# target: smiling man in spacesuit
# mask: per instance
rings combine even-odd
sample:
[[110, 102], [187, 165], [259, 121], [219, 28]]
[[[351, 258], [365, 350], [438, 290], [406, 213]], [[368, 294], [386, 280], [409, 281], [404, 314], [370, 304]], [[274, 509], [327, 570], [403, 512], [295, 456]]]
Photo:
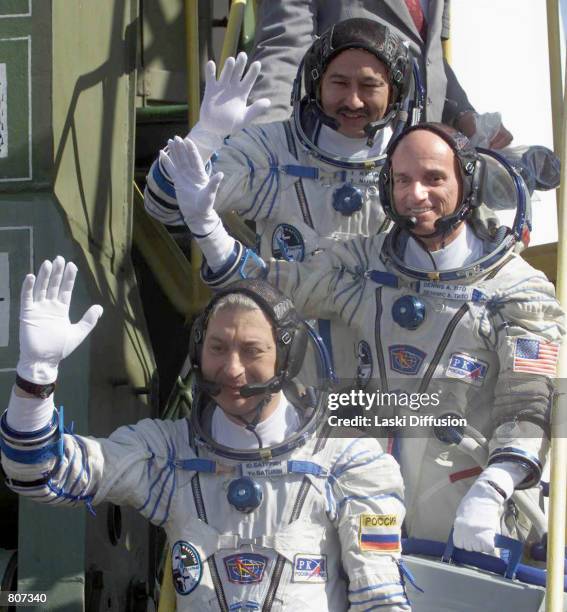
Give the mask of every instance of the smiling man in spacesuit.
[[[302, 263], [273, 261], [267, 264], [227, 235], [212, 205], [222, 175], [209, 178], [202, 167], [194, 172], [190, 186], [185, 168], [198, 166], [198, 156], [192, 143], [177, 141], [170, 148], [170, 167], [176, 181], [178, 199], [189, 227], [201, 237], [197, 240], [208, 261], [202, 276], [212, 286], [221, 286], [235, 275], [265, 277], [293, 298], [304, 316], [341, 316], [365, 342], [364, 361], [381, 392], [440, 393], [443, 400], [437, 409], [464, 417], [487, 446], [488, 463], [479, 467], [450, 437], [431, 428], [414, 434], [407, 430], [397, 441], [398, 454], [406, 486], [407, 529], [410, 536], [444, 540], [454, 523], [456, 544], [470, 550], [494, 552], [494, 535], [502, 531], [514, 534], [513, 509], [508, 502], [514, 490], [534, 487], [539, 481], [547, 450], [550, 408], [559, 341], [564, 332], [562, 313], [548, 279], [517, 256], [529, 234], [529, 196], [522, 180], [496, 152], [478, 153], [463, 135], [443, 125], [426, 123], [410, 128], [391, 144], [380, 181], [382, 204], [395, 225], [390, 233], [353, 240]], [[491, 210], [501, 206], [517, 208], [512, 227], [500, 226]]]
[[400, 528], [404, 516], [402, 480], [398, 466], [373, 438], [330, 438], [325, 434], [326, 378], [312, 387], [303, 375], [303, 365], [308, 356], [326, 366], [319, 342], [296, 313], [291, 301], [263, 280], [241, 281], [215, 295], [191, 331], [190, 358], [196, 380], [190, 421], [147, 420], [117, 429], [108, 439], [87, 438], [63, 432], [62, 414], [55, 410], [52, 394], [60, 361], [74, 350], [97, 323], [103, 308], [93, 305], [79, 322], [71, 325], [68, 314], [77, 268], [60, 257], [43, 263], [36, 278], [29, 274], [24, 282], [21, 301], [20, 352], [15, 385], [8, 408], [0, 422], [3, 466], [12, 490], [46, 504], [95, 506], [103, 501], [131, 505], [166, 532], [170, 544], [178, 610], [306, 610], [343, 612], [350, 605], [377, 605], [390, 612], [409, 610], [400, 558]]
[[[245, 106], [248, 95], [260, 68], [256, 62], [242, 79], [246, 58], [242, 53], [236, 60], [229, 60], [217, 83], [214, 78], [214, 63], [207, 66], [207, 85], [198, 123], [189, 134], [204, 162], [210, 158], [212, 172], [223, 172], [226, 178], [218, 191], [215, 207], [219, 213], [233, 211], [256, 223], [259, 251], [262, 257], [302, 261], [320, 250], [359, 235], [368, 236], [387, 229], [388, 223], [379, 201], [378, 177], [388, 141], [406, 126], [418, 122], [420, 114], [419, 87], [415, 82], [410, 55], [403, 41], [384, 25], [372, 20], [356, 18], [338, 23], [314, 42], [307, 51], [298, 72], [293, 95], [293, 117], [287, 121], [243, 128], [261, 112], [268, 101], [259, 99], [252, 107]], [[163, 224], [184, 225], [164, 157], [155, 161], [148, 175], [145, 196], [146, 210]], [[340, 377], [355, 377], [357, 351], [344, 327], [330, 329], [325, 321], [318, 329], [331, 352]], [[340, 369], [352, 363], [353, 367], [344, 372]]]

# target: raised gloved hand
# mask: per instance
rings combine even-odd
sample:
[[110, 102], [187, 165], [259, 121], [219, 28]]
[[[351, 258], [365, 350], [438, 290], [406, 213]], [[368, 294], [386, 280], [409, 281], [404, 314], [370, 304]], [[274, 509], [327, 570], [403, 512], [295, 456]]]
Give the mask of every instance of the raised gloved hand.
[[38, 384], [50, 384], [57, 379], [59, 362], [66, 357], [79, 345], [95, 326], [103, 311], [101, 305], [93, 305], [88, 309], [79, 322], [72, 324], [69, 319], [69, 309], [77, 271], [77, 267], [71, 262], [65, 264], [64, 257], [58, 256], [53, 262], [43, 261], [36, 278], [33, 274], [27, 275], [22, 286], [20, 309], [20, 356], [17, 366], [17, 373], [23, 379]]
[[236, 59], [229, 57], [224, 64], [220, 77], [216, 80], [216, 67], [213, 61], [208, 62], [205, 69], [205, 90], [198, 121], [189, 134], [196, 145], [203, 161], [207, 160], [213, 151], [221, 145], [223, 138], [233, 134], [249, 125], [269, 108], [271, 103], [269, 99], [265, 98], [260, 99], [248, 106], [247, 101], [261, 68], [260, 62], [253, 62], [244, 76], [247, 59], [247, 55], [241, 51]]
[[213, 208], [217, 191], [224, 174], [220, 172], [209, 178], [197, 149], [190, 135], [184, 139], [178, 136], [168, 141], [168, 153], [160, 151], [160, 162], [174, 183], [177, 203], [185, 221], [196, 237], [202, 237], [210, 233], [219, 222], [219, 217]]
[[184, 139], [177, 137], [168, 141], [168, 153], [160, 151], [160, 162], [174, 182], [177, 202], [184, 219], [200, 246], [210, 267], [214, 270], [220, 268], [233, 249], [235, 241], [227, 233], [218, 214], [214, 209], [214, 205], [217, 191], [224, 174], [220, 172], [209, 178], [196, 146], [189, 136]]

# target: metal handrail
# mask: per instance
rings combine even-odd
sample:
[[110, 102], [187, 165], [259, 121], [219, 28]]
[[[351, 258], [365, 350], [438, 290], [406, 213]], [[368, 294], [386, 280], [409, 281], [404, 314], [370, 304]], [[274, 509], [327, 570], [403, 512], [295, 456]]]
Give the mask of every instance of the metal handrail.
[[[552, 428], [550, 461], [551, 465], [548, 545], [547, 556], [548, 581], [546, 595], [546, 612], [559, 612], [563, 610], [564, 595], [563, 588], [566, 507], [567, 501], [567, 397], [562, 389], [559, 389], [552, 411]], [[561, 85], [561, 67], [559, 64], [558, 75], [553, 76], [557, 71], [557, 66], [552, 70], [552, 106], [554, 117], [554, 147], [560, 150], [561, 166], [561, 180], [558, 199], [557, 288], [557, 297], [564, 310], [567, 308], [567, 271], [565, 267], [567, 252], [566, 236], [567, 230], [567, 82], [564, 88], [562, 109], [553, 103], [557, 95], [554, 91], [558, 85], [553, 80], [558, 78]], [[557, 1], [548, 0], [548, 29], [557, 49], [550, 48], [550, 62], [556, 65], [556, 49], [560, 50], [559, 29], [559, 14]], [[567, 345], [564, 343], [560, 351], [558, 367], [558, 379], [560, 383], [567, 378]], [[562, 115], [560, 120], [561, 130], [558, 135], [556, 127], [558, 120], [556, 113]]]
[[[190, 128], [197, 122], [200, 103], [199, 59], [198, 44], [198, 0], [185, 0], [185, 12], [187, 39], [187, 54], [189, 115], [188, 119]], [[229, 55], [235, 55], [238, 45], [238, 38], [243, 21], [246, 0], [233, 0], [230, 9], [227, 27], [219, 67], [219, 71]], [[173, 587], [173, 580], [171, 556], [167, 553], [165, 561], [164, 572], [160, 593], [158, 612], [170, 612], [175, 609], [175, 595]], [[191, 263], [191, 309], [200, 308], [203, 304], [204, 292], [197, 289], [205, 287], [201, 282], [199, 273], [202, 255], [192, 240]], [[228, 225], [246, 232], [251, 232], [237, 216], [231, 213], [228, 220]], [[178, 393], [186, 393], [183, 386], [178, 384]], [[190, 67], [198, 67], [192, 71]]]

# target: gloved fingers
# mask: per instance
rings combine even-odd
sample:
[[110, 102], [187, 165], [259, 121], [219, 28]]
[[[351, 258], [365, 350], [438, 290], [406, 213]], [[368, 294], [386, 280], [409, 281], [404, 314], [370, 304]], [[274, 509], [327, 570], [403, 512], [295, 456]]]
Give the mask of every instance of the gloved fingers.
[[261, 69], [261, 64], [259, 61], [255, 61], [250, 65], [246, 74], [242, 79], [241, 83], [240, 88], [248, 94], [249, 94], [257, 79]]
[[80, 321], [71, 326], [71, 331], [62, 358], [67, 357], [86, 337], [96, 325], [103, 312], [102, 306], [98, 305], [93, 305], [84, 314]]
[[236, 58], [235, 64], [232, 76], [232, 81], [233, 85], [237, 86], [244, 80], [243, 77], [246, 66], [247, 60], [247, 56], [245, 52], [240, 52]]
[[49, 300], [56, 300], [58, 297], [65, 268], [65, 259], [61, 256], [57, 256], [52, 263], [52, 268], [46, 293], [46, 298]]
[[190, 138], [181, 139], [178, 135], [172, 140], [168, 140], [169, 154], [175, 168], [174, 174], [177, 178], [185, 179], [197, 185], [202, 185], [208, 183], [208, 176], [197, 148]]
[[212, 195], [212, 204], [214, 207], [214, 203], [216, 196], [217, 191], [225, 175], [221, 172], [218, 172], [210, 178], [209, 182], [206, 188], [208, 194]]
[[234, 70], [235, 64], [235, 60], [232, 56], [227, 58], [222, 68], [222, 70], [217, 82], [220, 87], [225, 87], [230, 81]]
[[160, 149], [159, 156], [159, 161], [162, 169], [173, 182], [176, 173], [176, 169], [168, 154], [164, 151]]
[[33, 301], [37, 302], [45, 299], [52, 268], [52, 262], [48, 260], [45, 260], [40, 267], [34, 284], [33, 291]]
[[481, 552], [495, 555], [494, 539], [496, 534], [493, 530], [489, 529], [475, 528], [463, 523], [462, 519], [457, 519], [455, 523], [453, 535], [453, 542], [456, 547], [468, 551]]
[[216, 65], [213, 60], [209, 60], [205, 66], [205, 89], [211, 91], [216, 84]]
[[267, 98], [261, 98], [248, 107], [245, 114], [245, 123], [251, 123], [258, 117], [264, 114], [268, 110], [271, 105], [271, 101]]
[[490, 530], [477, 534], [473, 542], [473, 549], [487, 554], [496, 555], [496, 550], [494, 544], [495, 532]]
[[68, 306], [70, 305], [73, 290], [77, 273], [77, 266], [72, 262], [68, 262], [64, 270], [58, 296], [59, 301]]
[[32, 274], [27, 274], [22, 284], [21, 294], [20, 301], [20, 307], [22, 311], [30, 309], [33, 305], [33, 296], [34, 284], [37, 278]]

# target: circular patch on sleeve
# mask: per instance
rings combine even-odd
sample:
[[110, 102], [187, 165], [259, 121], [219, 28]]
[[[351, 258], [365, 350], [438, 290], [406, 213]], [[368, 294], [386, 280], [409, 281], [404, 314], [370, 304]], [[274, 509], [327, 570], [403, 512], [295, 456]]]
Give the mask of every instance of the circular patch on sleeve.
[[173, 582], [176, 592], [182, 595], [189, 595], [198, 585], [202, 577], [203, 569], [201, 559], [199, 554], [193, 545], [185, 541], [177, 541], [172, 548], [172, 560]]
[[279, 259], [283, 259], [289, 261], [303, 261], [305, 256], [305, 243], [301, 232], [295, 227], [286, 223], [282, 223], [276, 226], [272, 235], [272, 253], [274, 258]]

